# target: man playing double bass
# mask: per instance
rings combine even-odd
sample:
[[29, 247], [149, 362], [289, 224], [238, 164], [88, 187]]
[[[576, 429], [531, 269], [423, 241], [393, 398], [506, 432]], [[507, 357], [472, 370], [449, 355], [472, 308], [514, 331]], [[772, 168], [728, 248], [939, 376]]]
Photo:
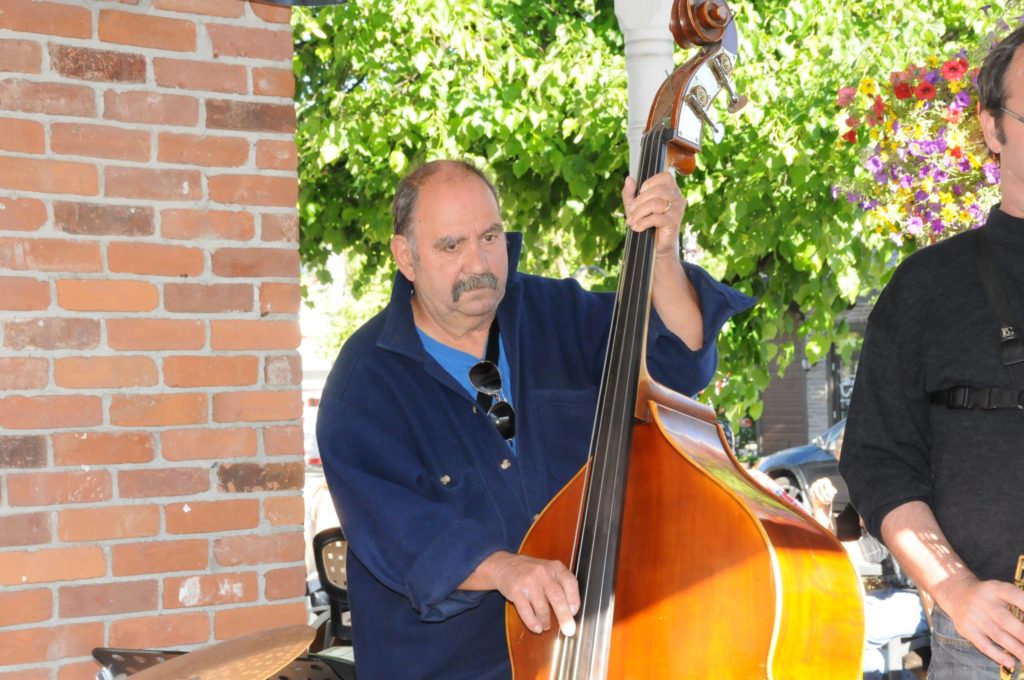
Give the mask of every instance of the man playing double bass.
[[[405, 678], [508, 678], [510, 667], [504, 635], [504, 602], [512, 602], [527, 628], [538, 633], [555, 623], [571, 635], [580, 598], [576, 579], [565, 565], [515, 554], [537, 514], [586, 462], [615, 296], [584, 291], [574, 280], [553, 280], [516, 272], [522, 236], [504, 231], [496, 189], [481, 171], [461, 161], [435, 161], [419, 167], [399, 183], [392, 208], [394, 233], [390, 246], [398, 269], [389, 305], [345, 342], [325, 386], [316, 430], [326, 476], [349, 542], [348, 580], [358, 669], [362, 680]], [[679, 260], [679, 231], [685, 203], [672, 175], [663, 172], [647, 181], [637, 195], [634, 181], [628, 178], [622, 191], [628, 225], [635, 230], [657, 229], [648, 365], [654, 378], [681, 393], [693, 394], [708, 384], [717, 364], [715, 337], [728, 317], [750, 306], [753, 300], [710, 278], [702, 269]]]

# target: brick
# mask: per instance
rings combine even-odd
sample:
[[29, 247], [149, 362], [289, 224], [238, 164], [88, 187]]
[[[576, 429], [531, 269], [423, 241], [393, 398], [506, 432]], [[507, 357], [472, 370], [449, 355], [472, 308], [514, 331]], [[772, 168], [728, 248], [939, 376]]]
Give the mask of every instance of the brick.
[[298, 314], [301, 306], [301, 286], [297, 284], [291, 284], [266, 282], [260, 285], [260, 309], [261, 315], [274, 314]]
[[52, 123], [51, 128], [51, 149], [58, 154], [74, 155], [144, 162], [150, 159], [151, 138], [149, 131], [139, 130], [132, 130], [106, 125], [95, 125], [64, 123]]
[[127, 395], [113, 395], [110, 407], [110, 423], [117, 426], [134, 427], [167, 426], [207, 423], [208, 399], [205, 393], [175, 393], [173, 394]]
[[106, 167], [105, 172], [105, 196], [161, 200], [196, 200], [202, 197], [202, 178], [199, 171], [144, 168], [136, 167]]
[[47, 447], [45, 438], [41, 436], [14, 436], [0, 435], [0, 468], [12, 469], [41, 468], [47, 466]]
[[202, 349], [206, 343], [206, 334], [205, 325], [202, 321], [151, 319], [108, 319], [106, 323], [108, 344], [111, 349], [122, 351], [149, 350], [193, 350]]
[[276, 421], [299, 419], [302, 414], [301, 392], [295, 390], [279, 392], [256, 391], [244, 392], [220, 392], [213, 395], [213, 421], [222, 423], [245, 422]]
[[240, 137], [227, 137], [166, 133], [160, 133], [158, 137], [158, 160], [167, 163], [222, 167], [238, 167], [246, 164], [249, 153], [249, 141]]
[[[11, 513], [6, 511], [0, 518], [0, 547], [27, 546], [45, 544], [51, 542], [50, 517], [48, 512]], [[0, 605], [0, 618], [4, 609]]]
[[264, 450], [267, 455], [302, 455], [304, 451], [304, 434], [301, 426], [297, 425], [285, 425], [287, 426], [268, 427], [263, 430]]
[[36, 349], [46, 350], [69, 349], [82, 350], [95, 348], [99, 345], [100, 325], [98, 321], [90, 319], [52, 318], [40, 318], [38, 319], [6, 322], [3, 326], [6, 347], [13, 350]]
[[87, 80], [126, 83], [145, 83], [147, 73], [146, 59], [143, 55], [130, 53], [56, 44], [51, 44], [49, 48], [51, 69], [63, 77]]
[[181, 356], [177, 357], [166, 357], [163, 362], [164, 384], [170, 387], [239, 386], [255, 385], [259, 377], [259, 359], [255, 356]]
[[79, 162], [9, 156], [0, 158], [0, 188], [49, 193], [63, 193], [85, 195], [96, 195], [99, 190], [99, 175], [95, 165]]
[[112, 497], [112, 480], [109, 472], [101, 470], [91, 471], [42, 472], [10, 474], [7, 479], [8, 491], [7, 501], [12, 506], [35, 506], [80, 503], [92, 503], [108, 500]]
[[212, 258], [213, 274], [223, 277], [244, 277], [248, 278], [265, 277], [298, 278], [300, 268], [298, 250], [291, 248], [221, 248], [214, 252]]
[[107, 507], [66, 509], [59, 511], [57, 517], [57, 528], [58, 538], [63, 542], [86, 541], [102, 541], [112, 539], [137, 538], [154, 536], [160, 532], [160, 507], [156, 505], [127, 505], [121, 503]]
[[284, 241], [298, 244], [300, 232], [299, 222], [297, 214], [289, 214], [263, 214], [261, 220], [261, 240], [266, 241]]
[[66, 233], [108, 236], [152, 236], [155, 232], [153, 208], [138, 206], [125, 206], [62, 202], [55, 202], [54, 207], [54, 219], [56, 228]]
[[115, 620], [110, 625], [108, 644], [113, 647], [131, 648], [172, 648], [182, 645], [199, 643], [208, 641], [210, 634], [209, 614], [202, 612], [192, 612], [180, 614], [170, 614], [163, 612], [154, 616]]
[[288, 177], [272, 177], [252, 175], [218, 175], [209, 178], [209, 194], [211, 200], [220, 203], [250, 205], [292, 207], [296, 204], [298, 193], [297, 179]]
[[164, 308], [170, 312], [199, 313], [230, 312], [248, 312], [253, 310], [253, 286], [249, 284], [203, 284], [169, 283], [164, 286]]
[[306, 580], [305, 567], [291, 567], [271, 570], [266, 573], [264, 578], [266, 599], [271, 600], [291, 599], [301, 597], [305, 594]]
[[[49, 360], [39, 357], [26, 357], [8, 358], [0, 357], [0, 390], [32, 390], [43, 389], [49, 384]], [[3, 466], [3, 440], [0, 436], [0, 466]]]
[[257, 535], [249, 534], [217, 538], [214, 545], [214, 554], [217, 564], [227, 567], [294, 562], [301, 562], [304, 558], [304, 537], [301, 530], [274, 533], [270, 535]]
[[264, 132], [277, 132], [288, 133], [295, 131], [295, 110], [292, 104], [275, 104], [228, 100], [219, 100], [211, 99], [206, 101], [206, 127], [212, 129], [225, 129]]
[[[0, 150], [22, 153], [41, 154], [45, 152], [45, 130], [41, 123], [29, 120], [13, 118], [0, 118]], [[0, 60], [2, 57], [2, 44], [0, 44]]]
[[302, 381], [302, 364], [301, 357], [297, 354], [290, 355], [270, 356], [266, 358], [264, 379], [267, 385], [299, 385]]
[[56, 282], [58, 305], [64, 309], [76, 311], [116, 311], [133, 312], [150, 311], [156, 309], [159, 302], [158, 289], [152, 284], [144, 281], [120, 280], [83, 279], [79, 280], [65, 279]]
[[108, 267], [111, 272], [141, 274], [155, 276], [166, 276], [185, 277], [201, 275], [205, 269], [205, 254], [201, 249], [148, 243], [112, 242], [107, 246]]
[[280, 30], [252, 28], [220, 24], [207, 24], [205, 27], [211, 41], [214, 58], [227, 57], [238, 57], [282, 61], [291, 59], [293, 46], [291, 29]]
[[301, 489], [304, 481], [304, 464], [300, 462], [294, 463], [271, 463], [267, 464], [247, 463], [226, 463], [218, 466], [217, 473], [220, 490], [230, 493], [246, 493], [260, 491], [273, 491]]
[[209, 543], [204, 539], [149, 542], [134, 542], [110, 546], [112, 561], [112, 575], [116, 577], [153, 573], [206, 570], [208, 565]]
[[47, 589], [33, 589], [27, 590], [0, 592], [0, 627], [5, 627], [48, 620], [52, 617], [53, 609], [53, 599], [51, 591]]
[[41, 73], [42, 57], [41, 47], [38, 42], [27, 40], [0, 40], [0, 72], [16, 72], [36, 74]]
[[6, 197], [0, 197], [0, 230], [19, 231], [35, 231], [46, 222], [47, 213], [45, 204], [41, 200], [27, 198], [21, 199]]
[[54, 381], [57, 386], [72, 388], [133, 387], [157, 385], [159, 378], [156, 365], [152, 358], [141, 356], [119, 356], [113, 357], [103, 356], [93, 357], [78, 356], [72, 357], [55, 358]]
[[268, 169], [296, 171], [297, 167], [297, 154], [295, 142], [291, 140], [286, 141], [276, 140], [258, 140], [256, 147], [256, 161], [258, 167]]
[[[102, 548], [97, 546], [60, 548], [0, 553], [0, 585], [16, 586], [31, 583], [43, 583], [59, 581], [69, 581], [103, 577], [107, 570]], [[5, 647], [0, 644], [0, 651]]]
[[295, 78], [291, 69], [262, 68], [254, 68], [253, 73], [253, 84], [254, 94], [259, 95], [286, 97], [290, 99], [294, 97], [295, 85]]
[[104, 93], [104, 118], [117, 121], [161, 125], [195, 126], [199, 119], [199, 103], [196, 98], [182, 95], [162, 94], [146, 91], [134, 91], [118, 92], [109, 90]]
[[301, 341], [301, 329], [296, 321], [240, 320], [213, 320], [211, 324], [211, 348], [215, 350], [239, 350], [282, 349], [286, 350], [297, 349]]
[[50, 668], [48, 667], [41, 668], [24, 669], [8, 673], [0, 671], [0, 680], [52, 680]]
[[272, 526], [303, 525], [305, 516], [303, 496], [298, 495], [281, 497], [270, 497], [263, 500], [265, 517]]
[[215, 605], [234, 604], [256, 601], [259, 592], [258, 575], [254, 572], [241, 572], [230, 574], [213, 574], [182, 577], [172, 577], [164, 579], [163, 609], [175, 609], [185, 607], [207, 607]]
[[155, 16], [146, 14], [113, 10], [99, 10], [98, 36], [101, 41], [182, 52], [192, 52], [196, 50], [196, 25], [191, 21]]
[[228, 211], [220, 210], [202, 211], [182, 209], [169, 209], [161, 212], [161, 235], [165, 238], [195, 240], [203, 239], [228, 240], [251, 240], [255, 234], [254, 218], [251, 213], [243, 211]]
[[95, 242], [75, 241], [64, 239], [42, 239], [4, 238], [0, 237], [0, 268], [60, 272], [100, 272], [103, 268], [102, 256], [99, 244]]
[[67, 427], [86, 427], [102, 424], [103, 414], [102, 400], [98, 397], [88, 396], [46, 396], [28, 397], [12, 396], [0, 400], [0, 427], [15, 429], [47, 429]]
[[4, 631], [0, 631], [0, 666], [24, 664], [84, 656], [88, 656], [93, 648], [103, 645], [103, 622], [85, 623]]
[[215, 639], [225, 640], [279, 626], [301, 624], [306, 623], [306, 614], [303, 602], [296, 603], [245, 607], [214, 611]]
[[1, 277], [0, 282], [0, 310], [8, 310], [29, 311], [46, 309], [50, 304], [50, 286], [48, 282], [35, 279], [19, 277]]
[[267, 3], [259, 0], [253, 0], [248, 4], [254, 13], [263, 20], [267, 22], [289, 24], [291, 16], [291, 8]]
[[116, 432], [90, 432], [58, 433], [52, 434], [54, 466], [97, 465], [107, 465], [145, 463], [152, 461], [155, 456], [155, 447], [154, 434], [141, 431], [120, 431]]
[[217, 429], [193, 429], [171, 430], [161, 433], [162, 454], [165, 459], [173, 461], [204, 459], [222, 460], [230, 458], [255, 456], [257, 449], [256, 432], [248, 428], [219, 428]]
[[154, 0], [153, 8], [163, 10], [193, 14], [234, 18], [240, 17], [244, 14], [245, 3], [240, 0]]
[[256, 498], [242, 500], [204, 501], [195, 501], [168, 504], [165, 508], [166, 531], [170, 534], [184, 534], [222, 532], [255, 528], [260, 522], [259, 502]]
[[136, 470], [121, 471], [118, 475], [118, 490], [121, 498], [145, 498], [190, 495], [206, 492], [210, 487], [210, 474], [208, 468], [162, 468], [158, 469]]
[[[96, 661], [91, 660], [85, 661], [63, 663], [58, 670], [57, 676], [57, 680], [95, 680], [96, 666]], [[124, 3], [128, 0], [115, 0]]]
[[39, 33], [57, 36], [80, 38], [90, 38], [92, 34], [92, 14], [88, 8], [53, 2], [40, 2], [36, 0], [4, 0], [3, 11], [0, 15], [0, 27], [18, 32]]
[[93, 90], [88, 86], [73, 84], [36, 82], [14, 79], [0, 80], [0, 110], [84, 117], [92, 117], [96, 115], [96, 99]]
[[[160, 87], [228, 93], [243, 94], [247, 92], [247, 75], [245, 66], [238, 64], [222, 64], [205, 61], [197, 61], [163, 58], [154, 58], [153, 65], [156, 83]], [[232, 5], [241, 7], [239, 0], [229, 0]]]

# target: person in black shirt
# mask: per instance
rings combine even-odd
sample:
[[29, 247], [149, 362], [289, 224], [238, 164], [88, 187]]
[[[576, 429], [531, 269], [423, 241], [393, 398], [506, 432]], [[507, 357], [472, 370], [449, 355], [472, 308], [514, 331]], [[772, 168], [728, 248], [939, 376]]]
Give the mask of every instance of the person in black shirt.
[[1018, 559], [1024, 552], [1024, 410], [1009, 402], [1004, 408], [985, 408], [977, 397], [958, 402], [952, 395], [991, 393], [1024, 397], [1024, 387], [1003, 363], [1000, 347], [1001, 320], [990, 304], [975, 253], [981, 233], [991, 246], [990, 269], [996, 272], [1016, 327], [1024, 323], [1024, 28], [1019, 27], [992, 50], [979, 73], [980, 117], [987, 146], [1000, 158], [1001, 204], [992, 209], [986, 225], [915, 253], [899, 266], [871, 313], [854, 389], [840, 470], [849, 487], [852, 500], [870, 532], [882, 539], [917, 585], [933, 597], [931, 680], [999, 678], [999, 665], [1012, 669], [1024, 656], [1024, 625], [1010, 608], [1024, 609], [1024, 592], [1013, 585]]

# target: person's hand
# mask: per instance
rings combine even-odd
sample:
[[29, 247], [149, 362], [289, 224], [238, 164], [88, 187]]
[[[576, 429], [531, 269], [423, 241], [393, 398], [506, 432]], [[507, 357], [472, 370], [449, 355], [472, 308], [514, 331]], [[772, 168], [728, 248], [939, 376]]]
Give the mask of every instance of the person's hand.
[[820, 509], [829, 508], [838, 491], [829, 478], [823, 477], [815, 481], [808, 490], [808, 496], [812, 509]]
[[550, 629], [552, 610], [563, 635], [572, 636], [576, 629], [574, 617], [580, 606], [578, 583], [574, 575], [560, 562], [539, 559], [527, 556], [502, 552], [491, 557], [498, 559], [493, 572], [496, 589], [514, 605], [525, 626], [535, 634]]
[[680, 227], [686, 204], [674, 176], [668, 172], [663, 172], [649, 178], [643, 185], [639, 193], [636, 192], [636, 181], [631, 177], [627, 177], [622, 190], [622, 195], [627, 223], [633, 231], [641, 232], [652, 227], [657, 228], [656, 247], [656, 258], [669, 257], [678, 260]]
[[959, 633], [989, 658], [1005, 667], [1014, 667], [1017, 658], [1024, 661], [1024, 623], [1017, 619], [1007, 606], [1012, 604], [1024, 611], [1024, 591], [1007, 582], [997, 581], [981, 581], [972, 575], [957, 577], [955, 582], [943, 588], [945, 592], [940, 604], [950, 617]]

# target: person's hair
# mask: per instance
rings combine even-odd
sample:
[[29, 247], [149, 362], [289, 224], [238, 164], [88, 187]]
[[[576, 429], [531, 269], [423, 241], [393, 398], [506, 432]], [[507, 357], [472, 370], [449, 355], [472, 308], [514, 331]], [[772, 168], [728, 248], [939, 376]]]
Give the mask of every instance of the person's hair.
[[477, 177], [483, 181], [500, 207], [500, 200], [497, 190], [485, 173], [471, 163], [463, 160], [437, 160], [423, 164], [408, 174], [399, 182], [391, 208], [394, 234], [411, 238], [410, 230], [412, 218], [418, 199], [420, 190], [432, 176], [442, 171], [467, 173]]
[[977, 78], [977, 85], [979, 93], [979, 105], [981, 109], [990, 113], [996, 122], [997, 138], [1002, 144], [1006, 141], [1003, 129], [1003, 111], [1007, 73], [1016, 51], [1024, 42], [1024, 26], [1020, 26], [995, 45], [984, 61]]

